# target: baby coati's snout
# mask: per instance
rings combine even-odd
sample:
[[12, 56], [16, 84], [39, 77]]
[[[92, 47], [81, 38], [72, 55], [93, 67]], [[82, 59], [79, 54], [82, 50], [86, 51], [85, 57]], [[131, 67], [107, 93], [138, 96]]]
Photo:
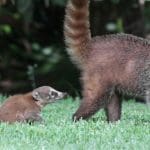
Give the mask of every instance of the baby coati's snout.
[[43, 86], [39, 88], [38, 88], [35, 90], [33, 90], [32, 95], [35, 100], [39, 101], [42, 105], [45, 104], [43, 105], [50, 103], [55, 102], [55, 101], [63, 98], [67, 96], [67, 93], [58, 91], [51, 87], [47, 86]]

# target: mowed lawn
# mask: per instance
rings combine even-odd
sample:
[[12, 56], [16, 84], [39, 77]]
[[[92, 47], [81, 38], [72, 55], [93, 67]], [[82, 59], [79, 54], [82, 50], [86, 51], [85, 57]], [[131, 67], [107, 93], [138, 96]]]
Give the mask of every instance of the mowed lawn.
[[[124, 102], [123, 104], [122, 117], [121, 121], [116, 122], [118, 123], [108, 124], [106, 121], [105, 113], [101, 110], [88, 121], [84, 121], [82, 120], [74, 124], [71, 119], [73, 114], [77, 108], [79, 104], [79, 100], [74, 101], [70, 98], [66, 99], [49, 105], [43, 109], [42, 114], [44, 121], [41, 125], [37, 123], [32, 125], [15, 123], [16, 124], [9, 125], [5, 123], [0, 123], [0, 150], [121, 150], [150, 150], [150, 108], [144, 104], [138, 103], [133, 102], [135, 101]], [[1, 102], [3, 98], [4, 100], [3, 96], [0, 96]]]

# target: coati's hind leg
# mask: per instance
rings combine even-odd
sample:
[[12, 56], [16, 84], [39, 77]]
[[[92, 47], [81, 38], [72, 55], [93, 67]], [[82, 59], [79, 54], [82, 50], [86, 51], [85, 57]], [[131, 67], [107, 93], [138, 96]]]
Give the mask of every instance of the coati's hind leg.
[[[109, 90], [106, 90], [108, 86], [106, 86], [108, 83], [103, 81], [103, 84], [100, 84], [96, 79], [97, 78], [93, 78], [85, 82], [83, 92], [83, 100], [81, 102], [80, 106], [76, 112], [73, 116], [73, 120], [76, 121], [80, 119], [80, 118], [85, 119], [89, 118], [90, 116], [94, 114], [101, 108], [105, 106], [105, 103], [107, 103], [106, 98], [108, 95]], [[105, 85], [104, 83], [106, 83]]]
[[114, 94], [111, 98], [110, 102], [108, 104], [105, 109], [107, 117], [107, 121], [110, 122], [118, 121], [120, 119], [121, 115], [121, 108], [122, 100], [121, 100], [119, 95]]

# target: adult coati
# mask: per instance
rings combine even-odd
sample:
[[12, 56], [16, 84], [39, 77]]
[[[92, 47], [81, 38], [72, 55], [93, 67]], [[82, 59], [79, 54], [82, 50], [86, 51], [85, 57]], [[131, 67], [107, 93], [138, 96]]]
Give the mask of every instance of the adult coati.
[[149, 101], [150, 91], [150, 44], [147, 40], [132, 35], [124, 34], [117, 34], [101, 36], [91, 38], [89, 26], [89, 0], [69, 0], [66, 8], [66, 12], [64, 25], [64, 29], [65, 41], [67, 46], [67, 50], [73, 62], [80, 68], [81, 72], [81, 78], [83, 89], [82, 93], [83, 97], [80, 106], [76, 112], [73, 116], [73, 120], [78, 120], [81, 118], [85, 119], [88, 118], [95, 113], [101, 108], [105, 108], [106, 113], [108, 121], [116, 121], [120, 119], [121, 115], [121, 95], [128, 95], [134, 97], [145, 98]]
[[0, 108], [0, 122], [5, 122], [12, 123], [17, 121], [20, 122], [28, 122], [30, 123], [36, 121], [41, 121], [42, 119], [40, 115], [41, 111], [42, 108], [46, 105], [50, 103], [54, 102], [59, 99], [62, 99], [65, 95], [66, 97], [66, 93], [61, 92], [57, 91], [51, 87], [47, 86], [44, 86], [37, 88], [31, 92], [30, 92], [26, 94], [20, 94], [9, 97], [2, 105]]

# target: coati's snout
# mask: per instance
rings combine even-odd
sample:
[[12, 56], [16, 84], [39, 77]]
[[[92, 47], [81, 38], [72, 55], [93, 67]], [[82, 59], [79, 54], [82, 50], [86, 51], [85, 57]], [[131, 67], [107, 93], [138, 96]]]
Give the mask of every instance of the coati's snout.
[[43, 86], [38, 88], [34, 90], [33, 89], [32, 95], [34, 99], [38, 101], [42, 104], [46, 104], [54, 102], [57, 100], [64, 98], [67, 96], [67, 93], [58, 91], [53, 88], [49, 86]]

